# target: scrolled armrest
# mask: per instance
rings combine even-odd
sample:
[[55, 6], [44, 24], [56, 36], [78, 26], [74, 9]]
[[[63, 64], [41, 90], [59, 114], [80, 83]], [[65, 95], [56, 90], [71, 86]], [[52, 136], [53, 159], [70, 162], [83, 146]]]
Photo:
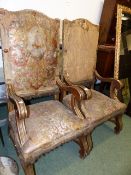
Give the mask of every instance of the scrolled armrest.
[[123, 83], [119, 80], [117, 80], [113, 78], [105, 78], [99, 75], [99, 74], [95, 69], [95, 77], [103, 82], [107, 82], [111, 83], [110, 90], [110, 97], [114, 99], [118, 99], [117, 96], [117, 92], [123, 87]]
[[9, 96], [10, 101], [12, 101], [16, 108], [17, 109], [15, 109], [18, 115], [19, 120], [20, 119], [24, 119], [27, 118], [27, 110], [24, 102], [22, 98], [16, 95], [15, 91], [12, 85], [11, 84], [7, 84], [8, 94], [8, 98]]
[[[81, 102], [82, 100], [86, 100], [87, 98], [87, 96], [84, 90], [78, 86], [74, 85], [67, 85], [64, 83], [58, 78], [56, 82], [62, 92], [64, 91], [69, 92], [72, 94], [71, 97], [71, 107], [74, 112], [78, 117], [78, 118], [83, 119], [85, 118], [85, 116], [82, 111], [81, 108]], [[61, 100], [62, 102], [63, 98], [63, 96]]]
[[81, 100], [85, 100], [86, 98], [86, 96], [83, 90], [77, 86], [74, 85], [74, 86], [67, 85], [64, 83], [58, 78], [57, 77], [56, 83], [62, 92], [63, 91], [70, 92], [71, 93], [75, 96], [76, 100], [81, 101]]
[[86, 99], [90, 99], [92, 97], [92, 93], [91, 90], [86, 87], [82, 85], [77, 85], [73, 83], [69, 80], [69, 77], [67, 73], [64, 73], [64, 79], [65, 83], [71, 86], [75, 86], [80, 88], [81, 89], [82, 89], [86, 96]]
[[117, 94], [119, 90], [123, 88], [123, 83], [119, 80], [113, 79], [111, 83], [110, 90], [110, 97], [114, 99], [118, 99]]
[[103, 82], [110, 82], [110, 83], [115, 79], [113, 78], [105, 78], [99, 75], [99, 74], [96, 69], [94, 73], [95, 75], [95, 77]]

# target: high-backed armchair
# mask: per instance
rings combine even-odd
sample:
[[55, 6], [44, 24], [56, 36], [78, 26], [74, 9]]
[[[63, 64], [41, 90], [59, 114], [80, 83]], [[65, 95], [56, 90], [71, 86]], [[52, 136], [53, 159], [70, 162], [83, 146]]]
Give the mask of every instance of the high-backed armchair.
[[[88, 154], [92, 147], [92, 140], [91, 136], [93, 129], [103, 122], [109, 120], [116, 124], [115, 130], [116, 134], [120, 132], [122, 128], [122, 116], [125, 110], [126, 105], [120, 102], [117, 98], [117, 90], [121, 88], [122, 85], [120, 81], [112, 78], [103, 78], [97, 73], [96, 68], [96, 59], [97, 47], [99, 31], [99, 27], [91, 23], [87, 20], [82, 19], [78, 19], [73, 21], [64, 20], [63, 24], [64, 28], [63, 37], [64, 35], [63, 44], [63, 69], [65, 82], [69, 85], [80, 84], [81, 89], [85, 90], [85, 94], [87, 94], [87, 99], [83, 100], [79, 103], [77, 103], [75, 98], [71, 101], [71, 95], [66, 95], [65, 98], [62, 92], [61, 99], [70, 109], [73, 103], [80, 107], [80, 111], [79, 112], [75, 107], [74, 110], [77, 114], [81, 111], [85, 120], [88, 120], [88, 124], [92, 125], [92, 130], [88, 133], [87, 138], [87, 143], [89, 146]], [[96, 79], [107, 82], [111, 82], [110, 93], [110, 98], [101, 93], [93, 89], [94, 83]], [[82, 84], [86, 85], [89, 89], [85, 88]]]
[[6, 88], [9, 101], [8, 103], [10, 134], [16, 148], [23, 168], [26, 175], [35, 175], [35, 172], [33, 164], [38, 159], [40, 155], [44, 154], [54, 149], [60, 145], [71, 140], [75, 140], [80, 146], [80, 152], [86, 152], [87, 146], [85, 147], [84, 136], [92, 127], [88, 125], [88, 121], [83, 121], [80, 117], [76, 115], [58, 100], [50, 100], [30, 105], [25, 105], [24, 99], [40, 96], [49, 95], [58, 95], [60, 86], [61, 91], [62, 90], [71, 92], [75, 98], [79, 101], [86, 98], [85, 92], [81, 88], [74, 86], [67, 86], [60, 81], [59, 76], [57, 53], [59, 42], [59, 30], [60, 24], [59, 20], [52, 19], [36, 11], [31, 10], [27, 10], [12, 12], [2, 9], [0, 9], [0, 26], [2, 45], [5, 78]]

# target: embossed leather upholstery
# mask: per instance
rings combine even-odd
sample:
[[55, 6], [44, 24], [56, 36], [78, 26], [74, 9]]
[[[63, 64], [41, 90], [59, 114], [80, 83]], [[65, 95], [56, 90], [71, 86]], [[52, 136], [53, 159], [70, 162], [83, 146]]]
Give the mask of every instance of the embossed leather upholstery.
[[[81, 108], [83, 112], [86, 117], [86, 120], [88, 120], [88, 124], [93, 125], [91, 126], [95, 127], [99, 124], [110, 119], [111, 118], [124, 112], [126, 107], [126, 105], [125, 104], [120, 102], [117, 100], [112, 99], [99, 92], [92, 89], [92, 95], [91, 99], [87, 100], [83, 100], [81, 103]], [[65, 95], [64, 101], [63, 99], [65, 105], [68, 106], [69, 109], [71, 109], [71, 95], [67, 95], [66, 97]]]
[[[4, 52], [4, 57], [5, 77], [6, 81], [10, 81], [14, 86], [16, 94], [22, 96], [22, 97], [26, 96], [30, 96], [43, 94], [50, 93], [56, 90], [55, 79], [56, 70], [57, 64], [57, 55], [56, 53], [58, 44], [59, 34], [59, 20], [48, 18], [47, 16], [35, 11], [31, 10], [25, 10], [23, 11], [11, 12], [5, 11], [4, 18], [1, 18], [2, 28], [1, 33], [2, 41], [2, 45]], [[5, 34], [8, 33], [8, 35]]]
[[73, 21], [65, 20], [64, 21], [64, 36], [63, 45], [64, 49], [63, 56], [63, 71], [65, 71], [68, 73], [70, 81], [75, 82], [73, 83], [83, 82], [88, 80], [88, 82], [93, 81], [94, 77], [94, 72], [96, 64], [96, 55], [98, 40], [99, 32], [99, 28], [98, 26], [93, 24], [87, 20], [85, 19], [78, 19]]

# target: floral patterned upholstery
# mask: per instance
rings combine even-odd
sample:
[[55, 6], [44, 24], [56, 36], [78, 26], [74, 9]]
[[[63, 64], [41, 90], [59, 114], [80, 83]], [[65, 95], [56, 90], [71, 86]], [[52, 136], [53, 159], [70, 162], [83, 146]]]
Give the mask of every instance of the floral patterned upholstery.
[[[9, 81], [13, 84], [16, 91], [17, 95], [23, 96], [40, 95], [38, 94], [54, 91], [56, 90], [55, 79], [57, 72], [57, 51], [59, 28], [59, 20], [52, 19], [38, 12], [31, 10], [25, 10], [23, 11], [11, 12], [5, 11], [4, 18], [1, 18], [2, 28], [1, 32], [2, 40], [2, 46], [4, 51], [3, 54], [4, 54], [5, 78], [7, 82]], [[8, 35], [5, 34], [8, 32]]]
[[[30, 117], [25, 120], [25, 124], [27, 129], [27, 134], [28, 138], [27, 142], [21, 147], [19, 144], [23, 156], [26, 161], [28, 161], [31, 159], [29, 158], [34, 159], [43, 153], [45, 153], [58, 146], [62, 143], [66, 142], [72, 139], [73, 138], [74, 139], [80, 135], [84, 132], [86, 133], [90, 128], [86, 121], [80, 119], [72, 112], [58, 101], [51, 100], [27, 106]], [[14, 112], [10, 112], [10, 121], [13, 129], [14, 129], [15, 136], [17, 139], [17, 132], [15, 132], [14, 124], [14, 120], [15, 116], [14, 117]], [[42, 149], [37, 149], [40, 148]]]
[[[126, 108], [126, 106], [125, 104], [120, 102], [117, 100], [112, 99], [99, 92], [92, 89], [92, 97], [88, 100], [83, 100], [81, 103], [81, 108], [86, 118], [90, 124], [91, 125], [94, 127], [103, 122], [108, 120], [109, 119], [118, 115], [119, 115], [123, 114]], [[71, 95], [66, 95], [63, 100], [64, 104], [70, 109], [71, 109]]]

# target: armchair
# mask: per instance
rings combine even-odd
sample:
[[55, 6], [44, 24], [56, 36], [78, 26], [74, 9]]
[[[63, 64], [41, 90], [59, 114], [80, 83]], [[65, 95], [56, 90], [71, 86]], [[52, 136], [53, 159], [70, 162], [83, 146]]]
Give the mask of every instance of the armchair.
[[[104, 78], [99, 75], [96, 70], [96, 58], [99, 30], [98, 26], [91, 23], [87, 20], [82, 19], [78, 19], [73, 21], [64, 20], [64, 28], [63, 37], [64, 35], [63, 44], [63, 66], [64, 80], [68, 86], [74, 85], [78, 86], [85, 91], [86, 96], [87, 94], [87, 99], [83, 100], [79, 103], [74, 100], [74, 104], [76, 103], [79, 108], [79, 110], [85, 119], [85, 121], [88, 120], [88, 124], [92, 125], [92, 130], [88, 132], [86, 141], [88, 145], [89, 150], [85, 153], [83, 151], [83, 156], [90, 152], [93, 146], [91, 135], [95, 127], [99, 125], [108, 120], [112, 122], [116, 125], [115, 129], [115, 133], [119, 133], [122, 129], [122, 116], [125, 110], [126, 105], [120, 102], [117, 97], [117, 92], [122, 86], [121, 82], [112, 78]], [[96, 78], [102, 81], [109, 82], [111, 83], [110, 90], [110, 97], [106, 96], [98, 91], [94, 90], [94, 83]], [[73, 104], [71, 98], [70, 94], [64, 96], [62, 93], [61, 99], [67, 107], [71, 109]], [[75, 113], [78, 114], [78, 110], [74, 108]], [[86, 87], [82, 86], [85, 85]]]
[[[6, 89], [9, 101], [8, 102], [10, 135], [15, 146], [20, 159], [20, 161], [26, 175], [35, 175], [34, 163], [40, 156], [71, 140], [75, 140], [80, 146], [80, 153], [82, 158], [82, 152], [87, 152], [83, 149], [88, 149], [88, 146], [84, 146], [84, 136], [92, 127], [87, 124], [88, 120], [84, 121], [81, 117], [82, 115], [77, 116], [61, 102], [55, 99], [37, 103], [30, 105], [26, 105], [25, 99], [33, 98], [48, 95], [59, 95], [59, 90], [70, 92], [75, 99], [79, 104], [81, 100], [86, 99], [86, 95], [82, 88], [74, 86], [67, 85], [59, 79], [58, 60], [57, 49], [58, 51], [59, 28], [60, 22], [56, 19], [52, 19], [34, 10], [27, 10], [12, 12], [2, 9], [0, 9], [0, 30], [1, 34], [4, 69]], [[79, 111], [79, 107], [72, 102], [72, 107]]]

